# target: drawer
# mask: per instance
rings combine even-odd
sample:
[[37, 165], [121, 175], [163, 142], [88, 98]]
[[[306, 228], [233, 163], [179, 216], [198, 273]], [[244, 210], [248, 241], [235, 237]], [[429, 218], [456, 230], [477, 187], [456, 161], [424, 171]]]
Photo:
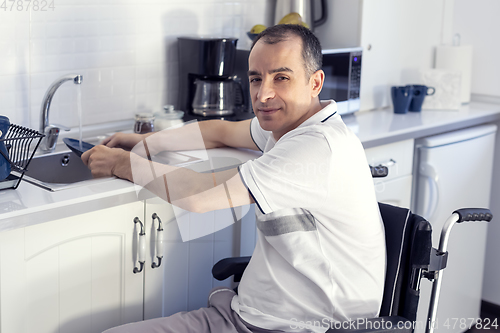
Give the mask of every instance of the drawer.
[[384, 178], [375, 178], [374, 181], [376, 195], [377, 201], [384, 203], [406, 208], [410, 209], [411, 199], [412, 177], [413, 176], [410, 175], [391, 180], [381, 180]]
[[388, 176], [382, 179], [387, 181], [393, 179], [404, 176], [410, 175], [412, 174], [414, 147], [414, 140], [412, 139], [407, 140], [365, 149], [365, 152], [369, 165], [373, 166], [384, 165], [388, 166]]

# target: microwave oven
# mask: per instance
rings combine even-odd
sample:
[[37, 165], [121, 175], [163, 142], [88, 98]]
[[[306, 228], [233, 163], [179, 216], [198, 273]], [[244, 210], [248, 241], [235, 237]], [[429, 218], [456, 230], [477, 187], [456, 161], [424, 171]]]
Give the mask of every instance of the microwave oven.
[[325, 78], [323, 88], [319, 96], [321, 100], [327, 100], [332, 99], [336, 101], [337, 105], [338, 114], [349, 114], [358, 111], [360, 107], [360, 86], [362, 55], [362, 47], [356, 47], [354, 48], [330, 49], [322, 50], [323, 56], [323, 62], [322, 69], [325, 74]]

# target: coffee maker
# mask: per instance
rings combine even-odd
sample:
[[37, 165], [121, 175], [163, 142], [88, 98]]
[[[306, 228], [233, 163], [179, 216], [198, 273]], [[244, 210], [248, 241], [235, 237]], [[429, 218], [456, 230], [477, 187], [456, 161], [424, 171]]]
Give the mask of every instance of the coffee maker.
[[179, 109], [187, 111], [184, 120], [197, 119], [222, 119], [237, 120], [250, 118], [254, 114], [248, 111], [248, 104], [245, 100], [246, 95], [242, 81], [248, 79], [235, 75], [236, 50], [237, 38], [203, 37], [178, 37], [179, 63]]

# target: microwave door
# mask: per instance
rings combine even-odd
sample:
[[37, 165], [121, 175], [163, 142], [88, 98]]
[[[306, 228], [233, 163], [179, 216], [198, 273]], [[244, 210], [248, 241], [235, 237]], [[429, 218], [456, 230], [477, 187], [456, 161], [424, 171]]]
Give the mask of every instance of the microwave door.
[[342, 114], [349, 110], [349, 85], [350, 63], [350, 53], [340, 53], [336, 54], [323, 54], [323, 66], [322, 68], [325, 73], [325, 79], [323, 88], [320, 94], [320, 99], [331, 99], [335, 100], [337, 104], [338, 112]]

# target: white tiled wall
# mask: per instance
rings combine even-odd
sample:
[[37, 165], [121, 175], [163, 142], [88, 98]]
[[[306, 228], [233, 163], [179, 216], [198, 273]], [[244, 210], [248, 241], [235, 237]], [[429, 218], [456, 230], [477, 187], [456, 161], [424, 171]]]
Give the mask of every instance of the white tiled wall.
[[83, 123], [87, 125], [132, 118], [136, 110], [159, 110], [163, 104], [177, 104], [178, 81], [176, 37], [182, 35], [202, 35], [238, 37], [238, 48], [248, 47], [250, 42], [246, 34], [253, 25], [264, 22], [265, 1], [226, 0], [53, 0], [53, 8], [48, 8], [52, 0], [32, 2], [28, 9], [28, 1], [0, 0], [0, 114], [8, 116], [11, 122], [38, 129], [41, 100], [46, 90], [52, 82], [60, 76], [71, 73], [84, 75], [82, 88], [69, 82], [62, 85], [54, 96], [50, 112], [50, 121], [72, 127], [78, 127], [77, 104], [77, 90], [82, 89]]

